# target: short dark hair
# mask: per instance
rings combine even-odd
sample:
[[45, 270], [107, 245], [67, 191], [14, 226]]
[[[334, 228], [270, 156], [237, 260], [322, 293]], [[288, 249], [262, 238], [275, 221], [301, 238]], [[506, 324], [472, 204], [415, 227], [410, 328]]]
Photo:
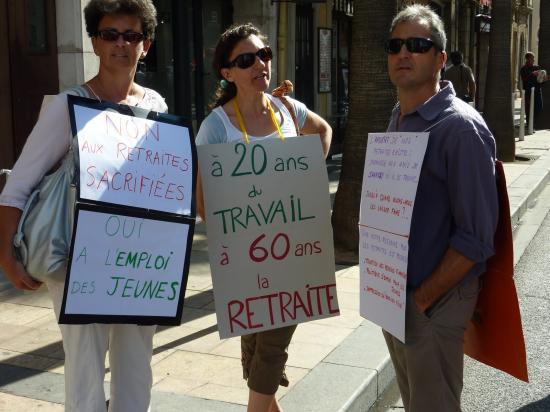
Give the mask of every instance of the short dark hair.
[[526, 59], [530, 58], [534, 59], [535, 57], [534, 53], [530, 51], [528, 51], [527, 53], [526, 51], [524, 58]]
[[153, 4], [152, 0], [90, 0], [84, 10], [86, 30], [89, 37], [94, 37], [98, 35], [98, 30], [99, 24], [102, 18], [107, 15], [129, 15], [138, 17], [141, 21], [144, 37], [150, 40], [154, 40], [155, 29], [157, 25], [156, 10]]
[[460, 65], [463, 61], [463, 56], [461, 52], [459, 51], [454, 51], [450, 53], [450, 58], [454, 66]]
[[[255, 26], [251, 23], [245, 23], [243, 24], [235, 24], [228, 28], [220, 37], [216, 46], [213, 58], [212, 66], [215, 74], [219, 80], [223, 78], [221, 74], [221, 69], [229, 67], [229, 59], [232, 52], [238, 43], [242, 40], [246, 39], [252, 35], [259, 37], [265, 44], [268, 38]], [[223, 105], [232, 99], [237, 93], [236, 87], [233, 83], [229, 82], [223, 87], [219, 86], [215, 94], [211, 107], [214, 108]]]

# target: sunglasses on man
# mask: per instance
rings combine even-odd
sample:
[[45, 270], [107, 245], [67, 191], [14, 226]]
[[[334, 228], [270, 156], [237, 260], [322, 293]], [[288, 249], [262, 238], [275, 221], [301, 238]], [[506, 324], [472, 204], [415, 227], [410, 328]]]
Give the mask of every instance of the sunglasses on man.
[[132, 31], [120, 32], [114, 29], [107, 29], [103, 30], [98, 30], [98, 37], [105, 41], [112, 42], [116, 42], [121, 35], [125, 42], [134, 43], [138, 43], [144, 39], [144, 34]]
[[273, 53], [270, 47], [266, 45], [266, 47], [260, 49], [254, 53], [245, 53], [238, 55], [233, 61], [229, 62], [228, 67], [237, 67], [241, 69], [246, 69], [252, 66], [255, 62], [257, 57], [265, 63], [273, 59]]
[[413, 53], [426, 53], [433, 47], [434, 47], [441, 52], [440, 48], [436, 46], [432, 40], [426, 38], [416, 37], [411, 37], [406, 39], [394, 38], [389, 39], [385, 43], [385, 49], [388, 54], [398, 54], [401, 50], [404, 43], [408, 52]]

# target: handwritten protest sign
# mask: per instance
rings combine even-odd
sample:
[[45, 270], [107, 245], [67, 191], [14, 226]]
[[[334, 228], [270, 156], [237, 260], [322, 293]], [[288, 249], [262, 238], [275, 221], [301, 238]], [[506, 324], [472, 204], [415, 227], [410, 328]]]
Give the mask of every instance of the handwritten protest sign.
[[127, 115], [113, 110], [106, 110], [74, 104], [74, 121], [78, 136], [79, 154], [79, 174], [80, 190], [79, 195], [81, 199], [142, 208], [171, 213], [191, 215], [193, 189], [193, 162], [191, 142], [188, 129], [183, 126], [136, 116]]
[[116, 322], [148, 324], [179, 324], [183, 303], [183, 296], [186, 285], [194, 221], [190, 219], [149, 219], [134, 213], [113, 213], [116, 209], [85, 205], [78, 205], [76, 217], [76, 226], [65, 290], [60, 323]]
[[295, 138], [257, 141], [250, 144], [216, 144], [197, 147], [204, 189], [210, 260], [214, 289], [219, 333], [222, 338], [252, 333], [336, 315], [339, 311], [336, 293], [334, 260], [327, 172], [318, 135]]
[[403, 315], [406, 303], [406, 278], [408, 251], [407, 238], [363, 226], [360, 226], [360, 244], [359, 248], [360, 266], [360, 285], [361, 289], [360, 308], [360, 313], [375, 323], [381, 325], [389, 332], [404, 342], [405, 317]]
[[405, 342], [406, 279], [408, 255], [408, 238], [420, 172], [427, 146], [429, 133], [375, 133], [369, 135], [364, 171], [360, 215], [360, 242], [359, 246], [360, 264], [360, 311], [361, 315], [379, 325], [397, 338]]
[[196, 165], [196, 150], [188, 125], [179, 117], [128, 106], [96, 101], [76, 96], [68, 96], [69, 110], [72, 131], [78, 143], [77, 182], [78, 194], [67, 276], [59, 323], [122, 323], [178, 325], [181, 319], [194, 226], [194, 196]]
[[360, 221], [371, 227], [376, 227], [403, 236], [408, 236], [419, 175], [428, 140], [427, 133], [369, 133], [363, 180], [363, 187], [361, 199]]

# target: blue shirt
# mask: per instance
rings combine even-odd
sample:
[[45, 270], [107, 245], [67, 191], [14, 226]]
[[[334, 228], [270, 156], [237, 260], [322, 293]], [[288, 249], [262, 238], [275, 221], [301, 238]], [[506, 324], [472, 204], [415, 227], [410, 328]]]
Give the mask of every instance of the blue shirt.
[[393, 110], [388, 129], [389, 132], [418, 132], [429, 131], [430, 135], [425, 156], [421, 170], [411, 223], [409, 246], [407, 287], [414, 289], [433, 272], [441, 261], [446, 251], [450, 247], [476, 263], [466, 278], [482, 274], [486, 267], [486, 260], [494, 254], [493, 240], [498, 218], [498, 203], [495, 173], [496, 148], [495, 141], [484, 120], [476, 110], [456, 97], [451, 83], [443, 81], [439, 92], [424, 103], [406, 115], [398, 122], [401, 113], [399, 103]]

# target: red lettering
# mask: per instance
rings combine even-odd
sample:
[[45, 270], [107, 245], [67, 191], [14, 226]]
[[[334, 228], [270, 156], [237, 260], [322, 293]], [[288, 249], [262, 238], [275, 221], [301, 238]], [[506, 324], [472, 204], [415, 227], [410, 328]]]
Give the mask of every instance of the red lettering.
[[[230, 327], [231, 333], [235, 332], [234, 331], [233, 323], [237, 324], [239, 326], [244, 329], [247, 329], [245, 324], [244, 324], [236, 318], [241, 314], [244, 308], [244, 304], [241, 301], [237, 300], [233, 300], [228, 303], [228, 308]], [[235, 304], [239, 305], [238, 306], [238, 311], [236, 314], [232, 314], [232, 308]]]
[[115, 177], [120, 176], [121, 176], [121, 173], [117, 171], [113, 174], [111, 182], [111, 186], [113, 190], [117, 191], [121, 189], [121, 186], [120, 186], [117, 188], [115, 188]]
[[119, 121], [119, 126], [118, 130], [114, 121], [113, 121], [109, 115], [110, 114], [105, 113], [106, 125], [106, 134], [109, 135], [110, 135], [109, 129], [109, 125], [111, 125], [120, 136], [122, 132], [122, 128], [120, 123]]
[[134, 192], [134, 190], [131, 190], [130, 186], [129, 186], [131, 179], [132, 181], [133, 175], [130, 173], [126, 173], [124, 181], [124, 190], [131, 191], [129, 192]]
[[270, 321], [271, 325], [274, 325], [274, 320], [272, 304], [272, 299], [278, 296], [277, 294], [270, 294], [272, 295], [268, 295], [262, 296], [268, 299], [269, 311]]
[[[136, 139], [138, 138], [139, 130], [138, 126], [135, 123], [133, 118], [127, 118], [126, 123], [126, 135], [131, 138]], [[134, 129], [133, 131], [133, 135], [129, 133], [131, 133], [129, 126], [130, 124], [132, 125]]]
[[117, 146], [117, 158], [118, 158], [120, 153], [121, 157], [127, 160], [127, 159], [124, 155], [124, 150], [126, 150], [127, 146], [123, 143], [118, 143]]
[[90, 177], [91, 177], [92, 181], [88, 183], [87, 184], [88, 187], [90, 187], [94, 185], [95, 180], [94, 173], [93, 175], [92, 171], [95, 171], [96, 167], [92, 165], [87, 168], [87, 172]]
[[331, 294], [331, 290], [336, 290], [336, 284], [330, 284], [332, 285], [327, 285], [325, 289], [327, 301], [328, 306], [330, 315], [331, 314], [335, 314], [339, 313], [339, 310], [337, 306], [335, 309], [332, 305], [332, 301], [335, 299], [335, 295]]
[[177, 185], [177, 189], [180, 195], [181, 196], [176, 196], [176, 199], [181, 201], [182, 200], [184, 199], [184, 186], [179, 185], [178, 187]]
[[165, 197], [165, 199], [171, 200], [175, 198], [173, 197], [169, 197], [169, 194], [172, 193], [173, 193], [172, 187], [176, 186], [175, 185], [174, 183], [169, 183], [164, 197]]
[[246, 299], [246, 311], [247, 315], [248, 327], [251, 329], [262, 327], [264, 325], [260, 323], [256, 324], [252, 324], [252, 319], [251, 319], [254, 314], [254, 313], [250, 308], [250, 302], [255, 301], [253, 300], [263, 299], [263, 295], [259, 297], [249, 298]]
[[150, 181], [150, 179], [144, 176], [141, 176], [140, 181], [140, 187], [139, 192], [142, 193], [145, 186], [145, 181]]
[[[280, 310], [282, 321], [282, 322], [286, 322], [285, 316], [284, 313], [286, 312], [291, 319], [295, 319], [295, 315], [293, 316], [287, 309], [287, 307], [291, 304], [292, 300], [292, 296], [290, 293], [284, 292], [279, 292]], [[284, 301], [283, 296], [287, 296], [288, 300], [285, 304]]]
[[98, 190], [101, 184], [102, 183], [103, 183], [107, 185], [107, 189], [109, 186], [109, 176], [108, 171], [105, 171], [102, 176], [98, 183], [97, 188]]
[[307, 317], [311, 317], [312, 316], [311, 311], [308, 311], [298, 291], [294, 291], [294, 310], [295, 316], [299, 307], [300, 308], [301, 308]]
[[315, 287], [312, 287], [308, 290], [314, 290], [316, 291], [317, 301], [318, 314], [321, 315], [323, 314], [323, 311], [321, 302], [320, 289], [324, 287], [325, 286], [319, 286]]
[[149, 125], [145, 124], [146, 136], [147, 139], [148, 137], [148, 133], [157, 141], [161, 140], [160, 139], [160, 132], [159, 123], [155, 123], [154, 126], [157, 128], [156, 133], [154, 133], [152, 128]]

